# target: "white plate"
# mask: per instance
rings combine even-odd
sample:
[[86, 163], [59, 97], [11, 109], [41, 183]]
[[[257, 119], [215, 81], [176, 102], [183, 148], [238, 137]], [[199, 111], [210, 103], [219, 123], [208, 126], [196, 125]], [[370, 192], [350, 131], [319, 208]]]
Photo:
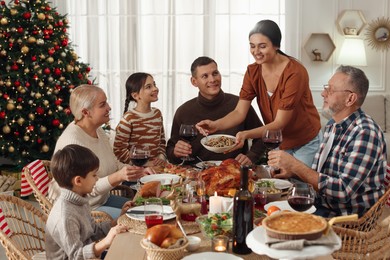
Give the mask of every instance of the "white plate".
[[179, 182], [181, 177], [177, 175], [171, 174], [153, 174], [151, 175], [147, 175], [140, 178], [140, 182], [142, 183], [146, 183], [152, 181], [160, 181], [162, 185], [167, 185], [171, 184], [172, 179], [173, 180], [173, 184], [175, 184]]
[[[283, 200], [285, 201], [276, 201], [268, 203], [265, 206], [264, 204], [264, 209], [267, 211], [269, 207], [273, 205], [278, 207], [282, 210], [287, 210], [295, 212], [297, 212], [289, 205], [287, 200]], [[305, 211], [303, 212], [307, 213], [311, 213], [310, 214], [315, 212], [317, 207], [313, 206], [312, 207]]]
[[204, 252], [202, 253], [198, 253], [189, 255], [183, 258], [183, 260], [211, 260], [209, 259], [218, 260], [242, 260], [243, 258], [236, 256], [232, 254], [225, 253], [211, 252]]
[[[166, 213], [172, 213], [170, 214], [164, 214], [163, 216], [163, 221], [175, 218], [176, 216], [171, 207], [172, 206], [164, 205], [163, 206], [163, 212]], [[131, 218], [132, 219], [141, 221], [145, 221], [145, 217], [144, 214], [132, 214], [126, 213], [127, 217]], [[139, 210], [143, 211], [144, 210], [144, 206], [137, 206], [130, 209], [131, 210]]]
[[213, 147], [205, 145], [206, 142], [212, 138], [218, 138], [223, 136], [234, 139], [235, 142], [235, 136], [223, 134], [216, 134], [214, 135], [210, 135], [201, 139], [201, 144], [208, 150], [217, 153], [223, 153], [233, 148], [235, 144], [230, 146], [220, 147]]
[[262, 180], [266, 181], [270, 181], [274, 182], [275, 188], [283, 190], [285, 189], [289, 189], [292, 185], [292, 183], [290, 181], [282, 179], [270, 178], [271, 179], [264, 178], [262, 179], [260, 179], [260, 181]]
[[333, 237], [331, 239], [337, 241], [337, 244], [332, 246], [326, 246], [318, 245], [306, 246], [301, 250], [282, 250], [269, 248], [265, 243], [266, 232], [264, 228], [260, 226], [256, 228], [249, 233], [246, 238], [247, 247], [251, 248], [254, 253], [262, 255], [266, 254], [268, 256], [272, 258], [279, 259], [296, 259], [315, 258], [315, 257], [328, 255], [335, 251], [340, 249], [342, 244], [340, 239], [335, 232], [331, 229], [328, 235]]
[[218, 166], [220, 165], [222, 161], [202, 161], [204, 162], [199, 162], [196, 164], [195, 165], [196, 167], [201, 169], [205, 167], [208, 168], [206, 167]]

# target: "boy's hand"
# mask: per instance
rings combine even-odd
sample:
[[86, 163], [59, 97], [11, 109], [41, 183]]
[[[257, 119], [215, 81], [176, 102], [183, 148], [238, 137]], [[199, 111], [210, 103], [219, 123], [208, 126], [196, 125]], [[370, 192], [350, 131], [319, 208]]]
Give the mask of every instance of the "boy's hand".
[[130, 208], [135, 206], [135, 202], [131, 201], [127, 201], [122, 207], [120, 215], [122, 215], [126, 213]]
[[113, 240], [117, 234], [127, 232], [128, 230], [128, 228], [126, 226], [119, 224], [111, 228], [106, 237], [101, 240], [94, 245], [94, 250], [95, 256], [100, 256], [104, 250], [108, 248], [112, 243]]

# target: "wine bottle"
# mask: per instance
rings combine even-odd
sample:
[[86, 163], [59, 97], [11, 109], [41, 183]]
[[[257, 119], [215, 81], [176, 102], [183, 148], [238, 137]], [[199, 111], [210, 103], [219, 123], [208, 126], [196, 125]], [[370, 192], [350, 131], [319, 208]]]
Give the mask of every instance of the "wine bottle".
[[241, 166], [241, 182], [239, 191], [237, 191], [234, 197], [233, 216], [233, 252], [237, 254], [249, 254], [253, 251], [246, 245], [246, 238], [248, 234], [252, 231], [253, 227], [253, 207], [254, 201], [251, 193], [248, 189], [248, 176], [249, 166]]

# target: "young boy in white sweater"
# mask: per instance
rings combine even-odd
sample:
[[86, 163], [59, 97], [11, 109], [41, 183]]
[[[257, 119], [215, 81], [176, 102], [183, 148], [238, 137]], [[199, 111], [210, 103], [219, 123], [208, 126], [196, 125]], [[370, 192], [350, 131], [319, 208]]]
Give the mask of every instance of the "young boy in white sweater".
[[[91, 216], [91, 210], [88, 201], [87, 194], [91, 192], [98, 178], [96, 174], [99, 167], [99, 160], [93, 152], [87, 148], [77, 145], [68, 145], [54, 154], [51, 161], [51, 170], [54, 178], [61, 188], [61, 194], [50, 212], [46, 225], [46, 255], [47, 259], [85, 259], [98, 258], [111, 244], [115, 236], [119, 233], [126, 232], [127, 228], [124, 226], [116, 224], [116, 220], [99, 223], [95, 223]], [[123, 206], [121, 214], [124, 214], [131, 205], [130, 201]]]

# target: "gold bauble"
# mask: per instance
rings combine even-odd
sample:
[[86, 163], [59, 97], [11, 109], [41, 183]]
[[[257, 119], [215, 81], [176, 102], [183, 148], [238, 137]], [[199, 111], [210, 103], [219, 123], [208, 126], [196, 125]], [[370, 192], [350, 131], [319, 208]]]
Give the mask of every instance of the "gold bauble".
[[23, 46], [21, 49], [21, 51], [23, 54], [27, 54], [29, 52], [29, 48], [27, 46]]
[[30, 72], [29, 68], [25, 68], [24, 70], [24, 74], [25, 72], [26, 74]]
[[40, 13], [37, 15], [38, 19], [43, 20], [46, 18], [46, 17], [44, 13]]
[[13, 146], [10, 146], [8, 149], [9, 152], [12, 153], [15, 151], [15, 150]]
[[65, 76], [64, 78], [63, 76], [58, 79], [61, 81], [65, 81]]
[[19, 13], [18, 12], [16, 9], [11, 9], [10, 11], [11, 15], [15, 15]]
[[78, 56], [76, 52], [72, 52], [72, 56], [74, 60], [77, 60], [78, 58]]
[[40, 57], [42, 60], [46, 58], [47, 57], [43, 54], [41, 54]]
[[10, 80], [7, 80], [6, 82], [6, 86], [9, 87], [11, 87], [12, 84]]
[[64, 127], [63, 123], [62, 125], [61, 123], [59, 126], [59, 129], [63, 129]]
[[10, 133], [11, 129], [8, 125], [5, 125], [2, 129], [3, 133], [7, 134]]
[[17, 42], [19, 44], [20, 44], [24, 41], [22, 39], [18, 39]]
[[44, 40], [42, 39], [38, 39], [37, 42], [38, 45], [43, 45], [44, 44]]
[[28, 115], [28, 116], [30, 120], [34, 120], [35, 119], [35, 115], [31, 113]]
[[1, 56], [6, 56], [7, 55], [7, 51], [5, 50], [1, 50], [0, 53]]
[[0, 79], [0, 86], [3, 86], [4, 85], [4, 81]]
[[79, 71], [79, 67], [77, 66], [75, 66], [75, 70], [78, 72]]
[[27, 40], [28, 43], [35, 43], [36, 42], [36, 38], [32, 36], [30, 36]]
[[52, 109], [51, 111], [50, 109], [48, 112], [49, 115], [52, 115], [53, 113]]
[[17, 122], [21, 127], [25, 121], [25, 119], [23, 118], [19, 118], [17, 121]]
[[8, 23], [8, 22], [7, 18], [4, 17], [0, 19], [0, 23], [3, 25], [7, 25]]
[[63, 111], [63, 107], [61, 106], [59, 106], [57, 107], [58, 111]]
[[20, 104], [16, 106], [17, 110], [22, 110], [23, 109], [22, 104], [21, 106]]
[[7, 103], [6, 108], [8, 109], [6, 110], [11, 110], [15, 109], [15, 105], [12, 103]]
[[53, 27], [50, 23], [47, 27], [47, 29], [51, 30], [52, 28], [53, 30]]
[[41, 126], [40, 129], [41, 134], [42, 133], [46, 133], [47, 129], [45, 126]]
[[45, 86], [44, 85], [44, 82], [41, 81], [37, 84], [41, 87]]
[[72, 65], [68, 64], [66, 67], [66, 70], [69, 72], [73, 72], [74, 68]]
[[18, 59], [17, 62], [19, 64], [23, 64], [23, 60], [22, 59]]
[[25, 94], [26, 93], [26, 89], [21, 86], [18, 88], [18, 92], [23, 93], [21, 94]]
[[39, 92], [35, 94], [35, 98], [38, 99], [42, 97], [42, 96]]
[[49, 103], [49, 101], [48, 100], [44, 100], [43, 103], [46, 107]]
[[42, 146], [42, 151], [44, 152], [48, 152], [49, 150], [49, 146], [45, 144], [45, 145]]
[[23, 137], [24, 141], [29, 141], [30, 137], [26, 135]]
[[52, 63], [54, 62], [54, 58], [50, 56], [50, 57], [47, 58], [47, 62]]

